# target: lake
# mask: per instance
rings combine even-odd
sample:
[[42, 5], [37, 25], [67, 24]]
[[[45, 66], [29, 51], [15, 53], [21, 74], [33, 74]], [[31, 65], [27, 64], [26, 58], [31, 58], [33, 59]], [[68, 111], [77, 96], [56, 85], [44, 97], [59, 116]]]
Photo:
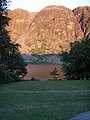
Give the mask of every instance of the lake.
[[26, 68], [28, 72], [26, 76], [23, 78], [26, 80], [30, 80], [32, 77], [44, 79], [53, 79], [53, 78], [49, 73], [53, 71], [54, 69], [55, 68], [56, 68], [59, 74], [58, 77], [58, 79], [63, 79], [64, 77], [62, 70], [61, 72], [62, 65], [60, 64], [28, 64]]

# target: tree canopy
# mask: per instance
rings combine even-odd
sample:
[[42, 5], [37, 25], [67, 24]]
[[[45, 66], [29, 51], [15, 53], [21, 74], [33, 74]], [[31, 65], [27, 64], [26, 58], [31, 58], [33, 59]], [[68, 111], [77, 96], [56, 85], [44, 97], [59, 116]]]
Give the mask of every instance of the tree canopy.
[[70, 47], [70, 51], [66, 52], [63, 52], [61, 56], [62, 56], [63, 68], [63, 70], [67, 79], [89, 79], [90, 77], [90, 38], [85, 38], [81, 41], [77, 41], [73, 43], [71, 43]]
[[10, 1], [11, 0], [0, 0], [0, 74], [2, 74], [1, 72], [2, 70], [6, 70], [12, 72], [14, 74], [18, 75], [18, 76], [27, 74], [26, 73], [25, 65], [27, 65], [24, 62], [24, 61], [19, 51], [19, 49], [20, 45], [13, 43], [10, 38], [9, 33], [5, 28], [8, 24], [10, 20], [11, 19], [7, 17], [8, 11], [9, 11], [8, 6], [8, 5]]

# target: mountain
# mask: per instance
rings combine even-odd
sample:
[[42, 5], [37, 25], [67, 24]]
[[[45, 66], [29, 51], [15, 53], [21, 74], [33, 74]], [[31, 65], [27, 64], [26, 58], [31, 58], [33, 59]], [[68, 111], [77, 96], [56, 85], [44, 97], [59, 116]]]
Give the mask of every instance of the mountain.
[[85, 6], [83, 7], [77, 7], [77, 8], [73, 10], [74, 14], [76, 17], [78, 22], [79, 22], [85, 38], [85, 36], [86, 36], [90, 37], [90, 6]]
[[46, 7], [39, 12], [37, 13], [30, 13], [27, 11], [21, 9], [17, 9], [9, 12], [8, 15], [11, 19], [9, 26], [7, 26], [7, 30], [10, 31], [11, 40], [20, 44], [21, 46], [21, 53], [25, 53], [29, 54], [32, 53], [37, 54], [35, 53], [42, 54], [49, 54], [58, 53], [64, 50], [64, 51], [69, 50], [69, 46], [70, 42], [74, 42], [74, 41], [82, 39], [83, 35], [79, 22], [77, 21], [77, 17], [75, 17], [74, 13], [70, 9], [63, 6], [49, 6], [47, 7]]
[[64, 51], [69, 49], [69, 46], [70, 42], [81, 39], [83, 35], [79, 24], [76, 19], [76, 18], [73, 13], [70, 9], [62, 6], [48, 6], [36, 14], [33, 20], [30, 25], [29, 30], [29, 41], [28, 39], [27, 44], [29, 47], [29, 52], [32, 53], [47, 53], [45, 54], [53, 53], [57, 53], [63, 50], [65, 50]]
[[12, 41], [17, 42], [22, 35], [26, 33], [28, 33], [29, 26], [31, 22], [33, 17], [34, 17], [35, 14], [33, 13], [31, 13], [25, 10], [20, 9], [17, 9], [13, 10], [8, 13], [8, 17], [11, 19], [9, 24], [10, 25], [5, 28], [9, 31], [11, 38]]

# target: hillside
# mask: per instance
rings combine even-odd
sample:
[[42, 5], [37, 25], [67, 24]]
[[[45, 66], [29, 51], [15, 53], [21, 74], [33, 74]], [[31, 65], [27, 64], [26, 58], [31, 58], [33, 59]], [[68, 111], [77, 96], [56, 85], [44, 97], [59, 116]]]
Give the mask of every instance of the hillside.
[[25, 10], [20, 9], [17, 9], [13, 10], [8, 13], [8, 17], [11, 19], [9, 24], [10, 25], [5, 28], [10, 32], [11, 40], [15, 42], [17, 42], [22, 35], [28, 33], [29, 26], [31, 22], [33, 17], [34, 17], [35, 14], [33, 13], [31, 13]]
[[78, 22], [79, 22], [84, 35], [85, 36], [86, 36], [90, 37], [90, 6], [86, 6], [82, 7], [79, 7], [73, 10], [74, 14], [76, 17]]
[[68, 50], [69, 48], [69, 43], [74, 41], [77, 40], [81, 39], [83, 35], [82, 36], [82, 32], [78, 22], [77, 21], [71, 10], [65, 7], [61, 6], [49, 6], [38, 12], [30, 25], [29, 32], [29, 41], [28, 39], [27, 44], [29, 47], [29, 52], [32, 53], [40, 53], [44, 54], [53, 53], [57, 53], [63, 50]]
[[23, 58], [24, 58], [25, 62], [32, 64], [62, 64], [61, 60], [61, 56], [58, 54], [22, 54]]
[[27, 11], [21, 9], [17, 9], [9, 12], [7, 16], [11, 18], [11, 20], [8, 27], [7, 25], [7, 30], [10, 31], [11, 40], [20, 44], [21, 46], [21, 50], [20, 48], [21, 53], [34, 54], [56, 54], [64, 50], [65, 51], [69, 49], [69, 46], [70, 42], [73, 42], [77, 40], [81, 40], [83, 37], [84, 36], [89, 35], [90, 37], [90, 29], [89, 31], [90, 25], [90, 7], [88, 6], [83, 7], [79, 7], [73, 10], [73, 11], [63, 6], [47, 6], [39, 12], [37, 13], [31, 13]]

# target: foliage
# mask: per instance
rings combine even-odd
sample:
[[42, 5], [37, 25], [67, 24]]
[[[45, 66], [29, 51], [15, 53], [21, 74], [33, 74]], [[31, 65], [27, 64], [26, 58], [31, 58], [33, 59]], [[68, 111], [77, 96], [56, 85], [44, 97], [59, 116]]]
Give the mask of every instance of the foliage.
[[54, 77], [52, 78], [55, 80], [57, 80], [57, 77], [59, 74], [56, 68], [54, 68], [54, 70], [49, 74]]
[[8, 70], [9, 72], [13, 72], [15, 74], [19, 76], [21, 75], [25, 75], [26, 73], [25, 64], [23, 59], [21, 55], [20, 56], [19, 47], [21, 47], [17, 44], [14, 44], [10, 39], [9, 33], [5, 28], [8, 24], [10, 20], [11, 19], [7, 17], [7, 12], [9, 11], [8, 9], [8, 5], [10, 1], [11, 0], [0, 0], [0, 70]]
[[21, 55], [16, 53], [14, 54], [12, 54], [6, 57], [7, 65], [8, 70], [9, 70], [15, 74], [19, 76], [24, 76], [27, 72], [25, 68], [26, 65]]
[[7, 70], [2, 70], [1, 68], [0, 73], [0, 82], [3, 83], [5, 83], [16, 82], [20, 81], [19, 77], [11, 72], [10, 72]]
[[[24, 59], [28, 61], [28, 63], [35, 64], [60, 64], [60, 58], [61, 58], [60, 54], [33, 54], [29, 55], [27, 56], [29, 57], [23, 57], [27, 59]], [[24, 56], [24, 54], [22, 55]]]
[[69, 52], [63, 52], [62, 55], [63, 66], [63, 70], [65, 73], [66, 78], [69, 79], [89, 79], [90, 77], [90, 38], [85, 38], [85, 39], [80, 42], [80, 41], [72, 43], [71, 44], [71, 48]]

